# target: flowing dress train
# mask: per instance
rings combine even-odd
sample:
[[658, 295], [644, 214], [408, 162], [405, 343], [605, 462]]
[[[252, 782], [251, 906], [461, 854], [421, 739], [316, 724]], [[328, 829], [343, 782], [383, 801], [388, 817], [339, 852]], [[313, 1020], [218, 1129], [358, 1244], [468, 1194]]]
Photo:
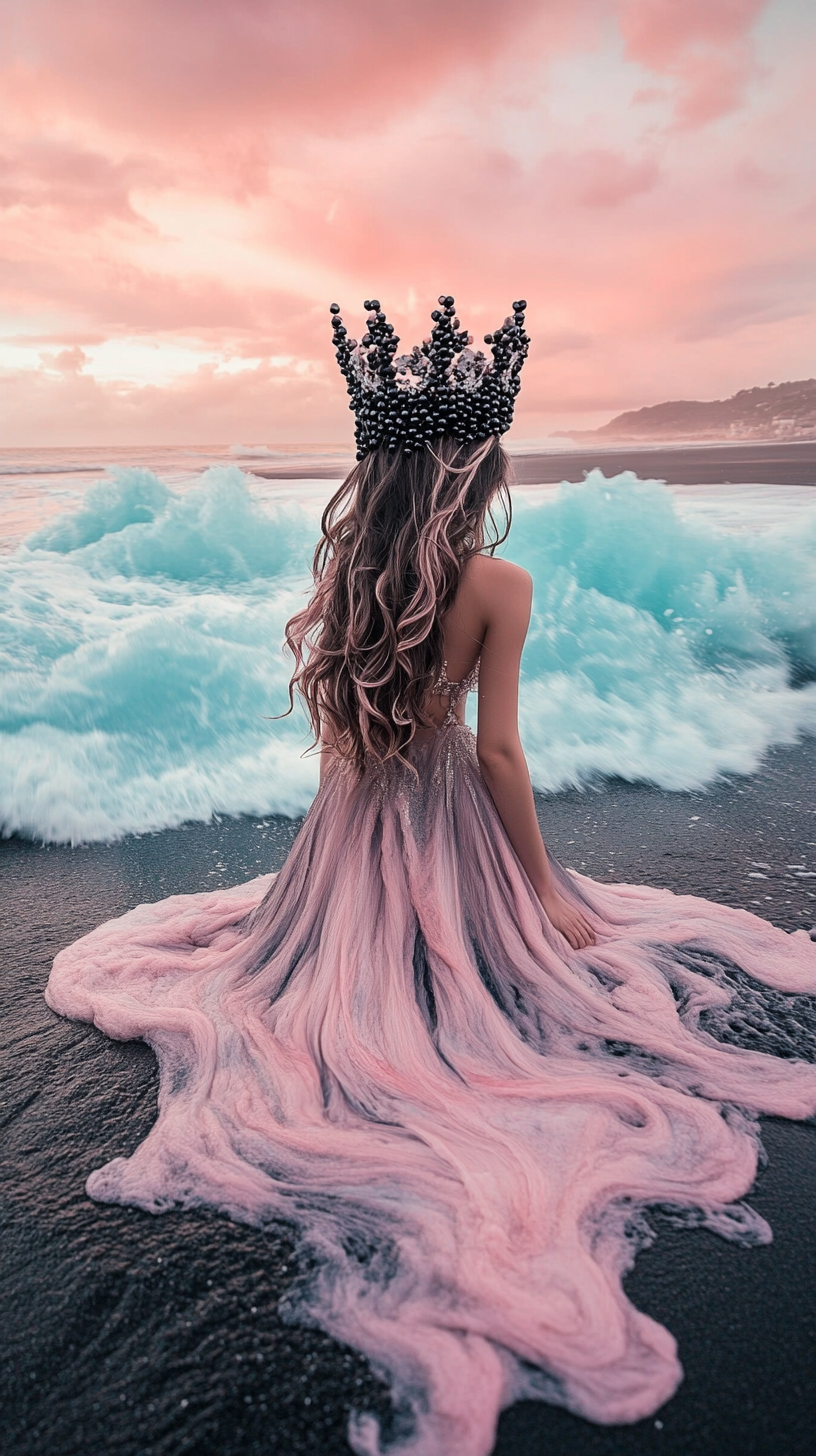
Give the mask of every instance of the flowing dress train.
[[[281, 872], [226, 891], [172, 897], [107, 923], [57, 956], [46, 996], [55, 1012], [92, 1022], [115, 1039], [144, 1038], [158, 1057], [160, 1079], [159, 1118], [137, 1151], [94, 1172], [87, 1183], [92, 1198], [159, 1211], [208, 1205], [256, 1226], [283, 1219], [295, 1227], [311, 1258], [294, 1296], [301, 1315], [364, 1352], [391, 1383], [399, 1416], [391, 1450], [418, 1456], [488, 1456], [500, 1408], [518, 1397], [543, 1397], [598, 1422], [630, 1422], [654, 1412], [682, 1378], [672, 1335], [627, 1300], [620, 1282], [645, 1236], [643, 1208], [657, 1203], [738, 1241], [768, 1239], [765, 1222], [740, 1202], [756, 1175], [760, 1112], [805, 1119], [816, 1111], [816, 1072], [778, 1019], [772, 1055], [734, 1043], [787, 995], [816, 992], [816, 948], [803, 930], [787, 935], [749, 913], [646, 887], [601, 884], [552, 863], [560, 890], [585, 909], [598, 944], [576, 953], [550, 925], [511, 847], [479, 770], [472, 733], [449, 721], [429, 741], [413, 746], [411, 768], [394, 761], [359, 775], [341, 764], [330, 769]], [[349, 1441], [359, 1453], [380, 1451], [378, 1424], [363, 1411], [352, 1418]]]

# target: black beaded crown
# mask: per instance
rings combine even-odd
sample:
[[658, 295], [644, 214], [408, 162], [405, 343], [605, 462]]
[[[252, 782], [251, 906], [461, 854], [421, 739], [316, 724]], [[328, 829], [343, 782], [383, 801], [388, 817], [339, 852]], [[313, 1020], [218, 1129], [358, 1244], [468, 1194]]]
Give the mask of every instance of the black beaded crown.
[[432, 312], [433, 327], [430, 336], [409, 354], [396, 356], [399, 339], [376, 299], [365, 302], [367, 331], [359, 343], [349, 336], [336, 303], [330, 305], [336, 355], [356, 417], [357, 460], [383, 445], [393, 451], [401, 446], [407, 454], [422, 450], [430, 440], [447, 433], [462, 441], [478, 441], [506, 432], [512, 422], [515, 399], [520, 389], [520, 372], [529, 349], [529, 339], [524, 327], [526, 300], [513, 303], [513, 314], [492, 334], [485, 335], [485, 343], [492, 346], [492, 361], [480, 350], [472, 350], [473, 336], [460, 329], [452, 296], [439, 296], [439, 307]]

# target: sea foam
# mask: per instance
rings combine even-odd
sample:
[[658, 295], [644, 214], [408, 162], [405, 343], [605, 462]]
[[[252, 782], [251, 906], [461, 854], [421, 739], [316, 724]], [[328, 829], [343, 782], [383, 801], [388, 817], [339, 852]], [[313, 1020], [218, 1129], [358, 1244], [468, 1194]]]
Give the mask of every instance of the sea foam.
[[[145, 468], [120, 469], [88, 491], [79, 509], [55, 517], [0, 563], [0, 822], [4, 831], [58, 842], [109, 839], [227, 812], [296, 814], [306, 809], [316, 788], [317, 766], [300, 709], [284, 719], [290, 667], [281, 648], [284, 623], [309, 592], [308, 568], [319, 522], [319, 501], [260, 500], [238, 465], [212, 467], [190, 489], [175, 492]], [[702, 786], [723, 772], [750, 772], [768, 746], [816, 729], [816, 508], [762, 532], [722, 530], [683, 511], [666, 486], [625, 473], [609, 480], [596, 470], [582, 483], [519, 498], [507, 554], [531, 570], [535, 583], [534, 617], [523, 663], [520, 723], [535, 785], [549, 791], [611, 774], [675, 789]]]

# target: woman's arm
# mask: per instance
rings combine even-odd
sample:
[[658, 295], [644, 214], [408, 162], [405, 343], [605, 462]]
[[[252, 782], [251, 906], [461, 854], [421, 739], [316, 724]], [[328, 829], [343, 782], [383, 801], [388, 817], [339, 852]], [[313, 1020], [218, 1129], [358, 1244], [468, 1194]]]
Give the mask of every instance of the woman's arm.
[[582, 949], [595, 942], [594, 932], [583, 914], [561, 896], [555, 886], [538, 824], [529, 773], [518, 733], [518, 687], [521, 654], [530, 620], [533, 583], [528, 573], [506, 561], [485, 559], [477, 584], [485, 625], [480, 669], [477, 753], [481, 771], [511, 843], [553, 926], [561, 931], [574, 949]]

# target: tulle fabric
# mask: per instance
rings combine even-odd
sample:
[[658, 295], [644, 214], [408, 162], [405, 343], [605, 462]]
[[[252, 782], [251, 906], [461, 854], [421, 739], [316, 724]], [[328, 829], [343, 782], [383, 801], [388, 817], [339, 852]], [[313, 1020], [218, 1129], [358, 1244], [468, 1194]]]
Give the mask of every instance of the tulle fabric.
[[[805, 933], [784, 934], [748, 913], [644, 887], [600, 884], [553, 864], [564, 894], [581, 903], [597, 932], [597, 945], [577, 953], [551, 928], [507, 839], [479, 771], [470, 730], [454, 723], [414, 750], [413, 769], [392, 761], [359, 777], [340, 765], [328, 774], [282, 871], [228, 891], [173, 897], [109, 922], [57, 956], [46, 996], [56, 1012], [93, 1022], [112, 1038], [144, 1038], [156, 1052], [161, 1075], [158, 1122], [136, 1152], [91, 1174], [90, 1196], [154, 1211], [208, 1205], [256, 1226], [284, 1219], [298, 1229], [306, 1258], [290, 1309], [364, 1352], [391, 1383], [396, 1411], [388, 1449], [413, 1456], [487, 1456], [500, 1407], [521, 1396], [544, 1398], [598, 1422], [630, 1422], [650, 1414], [672, 1394], [682, 1376], [672, 1335], [627, 1300], [620, 1281], [649, 1232], [642, 1211], [654, 1203], [744, 1242], [766, 1241], [771, 1231], [741, 1200], [756, 1176], [759, 1112], [804, 1119], [816, 1110], [816, 1072], [785, 1039], [790, 1016], [772, 1031], [777, 1057], [739, 1047], [741, 981], [751, 976], [751, 1028], [789, 993], [816, 992], [816, 950]], [[353, 1416], [349, 1440], [358, 1453], [379, 1453], [382, 1436], [372, 1416]]]

